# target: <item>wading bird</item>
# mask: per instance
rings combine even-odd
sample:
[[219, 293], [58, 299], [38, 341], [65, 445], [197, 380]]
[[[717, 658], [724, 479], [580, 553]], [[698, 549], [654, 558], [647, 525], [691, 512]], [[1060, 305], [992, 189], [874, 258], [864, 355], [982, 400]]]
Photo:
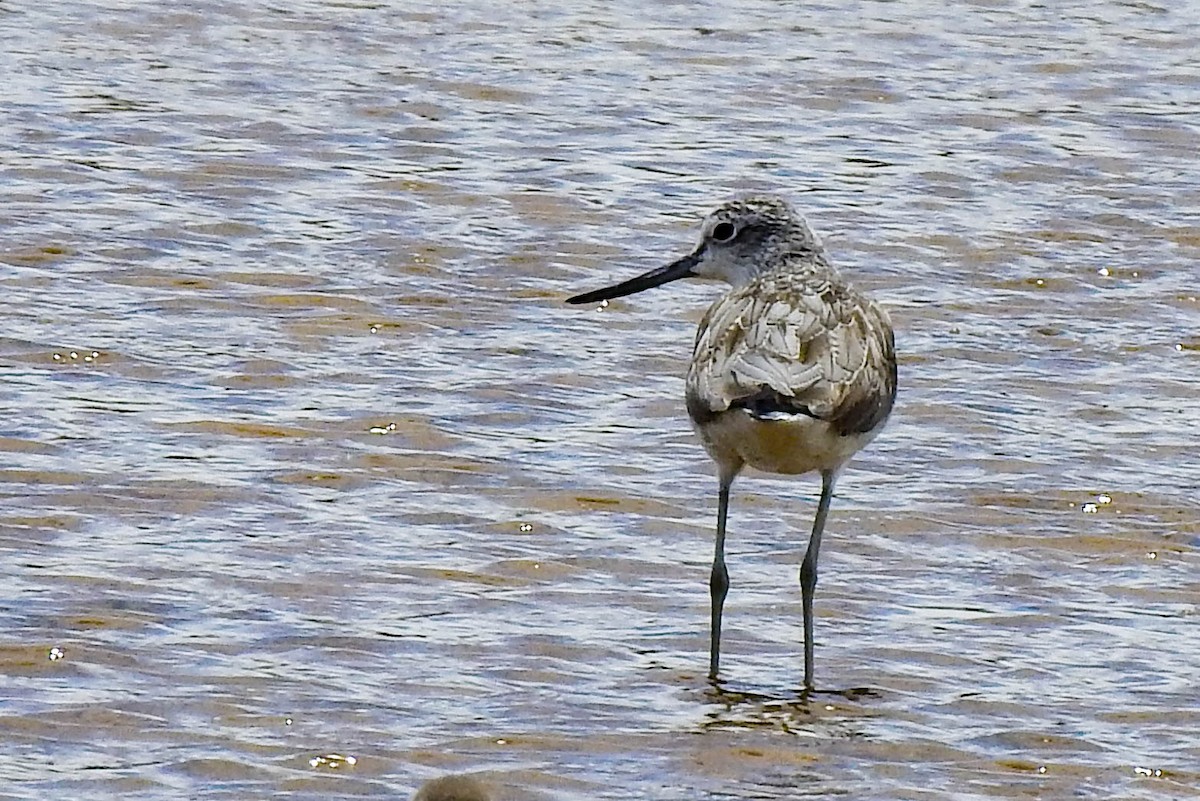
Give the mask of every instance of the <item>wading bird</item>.
[[719, 492], [715, 551], [710, 580], [711, 603], [710, 679], [717, 679], [723, 604], [730, 584], [723, 554], [730, 487], [745, 466], [780, 474], [820, 473], [822, 489], [800, 574], [803, 613], [805, 688], [813, 688], [813, 602], [821, 541], [837, 476], [853, 455], [878, 435], [891, 411], [898, 386], [892, 326], [885, 310], [845, 281], [802, 216], [779, 197], [759, 195], [731, 200], [709, 214], [703, 223], [699, 245], [687, 257], [613, 286], [575, 296], [567, 301], [576, 305], [610, 300], [688, 277], [719, 279], [731, 285], [731, 290], [711, 305], [699, 325], [686, 382], [686, 409], [719, 474]]

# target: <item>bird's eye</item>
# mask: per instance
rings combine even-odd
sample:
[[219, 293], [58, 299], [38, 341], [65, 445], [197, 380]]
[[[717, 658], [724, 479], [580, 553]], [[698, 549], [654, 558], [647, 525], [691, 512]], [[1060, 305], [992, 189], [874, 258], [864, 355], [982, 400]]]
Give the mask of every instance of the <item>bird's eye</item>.
[[737, 228], [732, 223], [726, 222], [720, 222], [712, 230], [711, 236], [714, 241], [724, 243], [733, 240], [737, 232]]

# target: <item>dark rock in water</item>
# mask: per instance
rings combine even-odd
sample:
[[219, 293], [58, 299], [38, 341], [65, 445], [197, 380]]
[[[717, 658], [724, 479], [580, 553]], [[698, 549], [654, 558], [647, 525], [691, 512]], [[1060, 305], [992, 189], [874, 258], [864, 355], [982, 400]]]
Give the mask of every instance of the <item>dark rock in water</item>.
[[451, 775], [432, 780], [424, 784], [415, 796], [414, 801], [491, 801], [491, 797], [486, 787], [478, 780], [472, 777], [463, 775]]

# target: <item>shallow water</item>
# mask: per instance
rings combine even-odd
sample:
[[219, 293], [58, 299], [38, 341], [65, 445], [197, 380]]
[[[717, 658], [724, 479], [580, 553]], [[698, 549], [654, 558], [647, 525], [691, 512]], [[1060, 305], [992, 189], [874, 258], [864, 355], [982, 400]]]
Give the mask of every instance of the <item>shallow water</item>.
[[[0, 8], [5, 102], [0, 121], [0, 287], [4, 301], [0, 522], [0, 798], [407, 798], [423, 780], [452, 771], [481, 775], [508, 799], [1179, 798], [1200, 796], [1200, 459], [1200, 214], [1200, 26], [1186, 5], [974, 3], [947, 13], [920, 1], [805, 5], [743, 1], [720, 4], [375, 4], [22, 4]], [[891, 309], [901, 356], [901, 396], [889, 427], [842, 477], [829, 526], [817, 599], [817, 695], [803, 699], [798, 571], [817, 483], [749, 474], [734, 487], [722, 689], [704, 681], [715, 478], [682, 412], [682, 379], [696, 320], [718, 286], [680, 285], [586, 310], [562, 299], [662, 263], [690, 248], [701, 215], [733, 191], [778, 189], [802, 206], [844, 270]]]

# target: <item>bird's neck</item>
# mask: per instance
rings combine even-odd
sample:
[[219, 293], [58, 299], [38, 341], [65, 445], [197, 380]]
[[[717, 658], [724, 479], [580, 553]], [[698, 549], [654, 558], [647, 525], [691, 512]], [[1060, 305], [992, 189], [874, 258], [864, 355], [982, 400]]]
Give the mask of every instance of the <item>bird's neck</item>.
[[781, 250], [765, 260], [762, 269], [750, 279], [755, 278], [759, 275], [776, 274], [837, 273], [836, 269], [829, 260], [823, 250], [803, 249], [792, 249]]

